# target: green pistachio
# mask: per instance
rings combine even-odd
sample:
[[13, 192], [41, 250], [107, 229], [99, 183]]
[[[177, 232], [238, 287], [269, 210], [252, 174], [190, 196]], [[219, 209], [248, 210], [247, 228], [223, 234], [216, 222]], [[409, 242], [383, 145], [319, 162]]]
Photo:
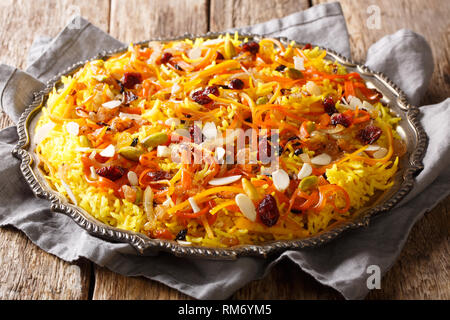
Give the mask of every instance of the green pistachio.
[[313, 176], [309, 176], [301, 180], [299, 187], [301, 191], [306, 191], [317, 185], [318, 181], [318, 180], [317, 176], [315, 176], [311, 175]]
[[83, 147], [92, 148], [92, 145], [90, 141], [87, 137], [88, 136], [82, 135], [78, 138], [80, 139], [80, 145]]
[[267, 104], [269, 100], [266, 96], [261, 96], [263, 97], [259, 97], [256, 101], [256, 105], [262, 105]]
[[142, 191], [139, 187], [136, 187], [136, 197], [135, 204], [137, 204], [137, 205], [141, 203], [142, 199], [143, 192]]
[[286, 72], [287, 76], [292, 79], [299, 79], [303, 78], [303, 73], [300, 71], [294, 68], [288, 68]]
[[160, 132], [158, 133], [156, 133], [152, 134], [144, 139], [142, 142], [142, 144], [146, 147], [155, 147], [159, 145], [167, 143], [167, 142], [169, 139], [168, 135], [166, 133]]
[[143, 151], [137, 148], [129, 146], [125, 146], [127, 147], [122, 147], [118, 152], [120, 155], [129, 160], [135, 161], [139, 161], [139, 157], [143, 154]]

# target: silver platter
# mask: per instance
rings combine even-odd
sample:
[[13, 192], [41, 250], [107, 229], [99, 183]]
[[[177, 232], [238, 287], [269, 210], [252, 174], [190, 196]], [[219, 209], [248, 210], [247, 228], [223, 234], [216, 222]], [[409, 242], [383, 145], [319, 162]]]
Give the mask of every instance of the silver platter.
[[[419, 121], [420, 112], [418, 108], [409, 104], [403, 92], [383, 74], [371, 71], [368, 67], [356, 63], [327, 48], [321, 48], [327, 51], [326, 59], [335, 60], [347, 68], [348, 72], [357, 72], [371, 87], [375, 88], [383, 94], [382, 102], [390, 107], [391, 111], [402, 118], [398, 126], [397, 131], [406, 143], [407, 153], [400, 159], [399, 168], [394, 180], [394, 186], [389, 190], [381, 195], [367, 207], [360, 211], [356, 218], [337, 225], [331, 229], [305, 239], [272, 241], [259, 245], [241, 245], [230, 248], [216, 248], [179, 245], [176, 241], [152, 239], [143, 234], [123, 230], [106, 225], [96, 220], [84, 210], [72, 204], [62, 195], [51, 188], [37, 166], [38, 160], [37, 156], [34, 152], [33, 143], [34, 128], [42, 107], [45, 105], [49, 94], [53, 88], [61, 86], [61, 77], [73, 74], [88, 61], [80, 61], [48, 82], [43, 90], [34, 94], [34, 99], [31, 105], [23, 112], [17, 125], [19, 140], [12, 153], [21, 161], [20, 168], [26, 180], [36, 197], [50, 200], [50, 209], [55, 212], [60, 212], [70, 217], [81, 227], [91, 234], [110, 241], [128, 243], [136, 249], [138, 254], [143, 255], [160, 251], [170, 252], [177, 256], [194, 257], [210, 259], [235, 259], [240, 256], [258, 256], [267, 257], [270, 253], [280, 252], [285, 250], [320, 246], [336, 238], [347, 230], [368, 226], [372, 218], [390, 210], [408, 194], [414, 185], [414, 178], [423, 168], [422, 160], [426, 151], [428, 140], [426, 134]], [[196, 36], [190, 34], [171, 39], [156, 39], [137, 43], [143, 46], [152, 41], [169, 41], [200, 37], [206, 38], [215, 38], [223, 33], [210, 33]], [[124, 46], [120, 49], [102, 52], [92, 59], [107, 59], [115, 54], [126, 51], [128, 47]], [[261, 36], [242, 33], [241, 38], [260, 40]], [[291, 40], [284, 38], [278, 38], [283, 44], [288, 44]]]

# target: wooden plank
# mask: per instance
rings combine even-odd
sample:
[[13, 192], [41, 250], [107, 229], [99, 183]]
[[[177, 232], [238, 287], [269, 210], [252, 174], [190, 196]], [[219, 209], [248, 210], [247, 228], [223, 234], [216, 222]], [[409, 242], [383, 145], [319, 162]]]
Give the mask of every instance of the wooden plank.
[[144, 277], [126, 277], [110, 271], [105, 268], [95, 267], [95, 287], [93, 295], [94, 300], [167, 300], [180, 300], [191, 299], [187, 296], [158, 282], [143, 278]]
[[[55, 36], [61, 31], [64, 26], [70, 22], [70, 18], [75, 14], [80, 14], [86, 18], [97, 26], [106, 31], [108, 30], [108, 22], [109, 2], [102, 0], [35, 0], [31, 1], [27, 0], [0, 0], [0, 18], [2, 22], [2, 28], [0, 28], [0, 41], [2, 49], [0, 52], [0, 62], [10, 64], [22, 69], [26, 68], [26, 57], [28, 50], [32, 43], [34, 38], [39, 35]], [[91, 10], [94, 6], [95, 10]]]
[[231, 298], [234, 300], [319, 300], [332, 300], [343, 299], [341, 295], [331, 288], [322, 285], [309, 275], [301, 270], [298, 266], [287, 260], [283, 260], [273, 268], [267, 276], [260, 280], [255, 280], [236, 292]]
[[[369, 46], [384, 36], [393, 33], [402, 28], [408, 28], [424, 36], [432, 48], [434, 59], [435, 67], [430, 86], [422, 102], [424, 104], [437, 103], [450, 96], [449, 78], [450, 40], [448, 36], [450, 8], [445, 0], [432, 0], [425, 2], [418, 0], [379, 0], [375, 1], [369, 0], [356, 1], [346, 0], [340, 0], [348, 27], [353, 58], [357, 61], [364, 61]], [[382, 289], [371, 292], [367, 298], [371, 299], [450, 299], [450, 285], [448, 281], [450, 268], [449, 255], [449, 244], [448, 240], [450, 227], [448, 212], [450, 196], [440, 204], [415, 225], [403, 250], [401, 255], [391, 270], [387, 273], [382, 282]], [[372, 24], [373, 20], [367, 20], [375, 13], [368, 8], [372, 5], [376, 5], [380, 11], [379, 29]], [[314, 0], [313, 4], [334, 1], [332, 0]]]
[[[22, 69], [26, 69], [27, 52], [36, 36], [43, 35], [52, 37], [56, 36], [75, 14], [81, 15], [102, 29], [107, 31], [109, 26], [109, 1], [99, 0], [84, 0], [80, 1], [74, 0], [36, 0], [32, 1], [26, 0], [0, 0], [0, 21], [2, 21], [2, 26], [0, 29], [0, 42], [2, 50], [0, 50], [0, 59], [1, 63], [8, 64]], [[12, 124], [8, 117], [2, 112], [0, 115], [0, 128], [8, 126]], [[92, 6], [96, 8], [92, 11]]]
[[450, 220], [450, 197], [438, 205], [434, 210], [424, 216], [413, 228], [406, 244], [399, 258], [393, 267], [385, 276], [382, 281], [380, 290], [374, 290], [369, 294], [368, 299], [435, 299], [450, 300], [450, 284], [449, 280], [450, 276], [450, 244], [449, 240]]
[[[448, 17], [450, 13], [450, 7], [447, 0], [430, 0], [425, 2], [421, 0], [379, 0], [375, 1], [369, 0], [354, 1], [350, 0], [342, 0], [341, 3], [347, 22], [353, 58], [358, 61], [365, 61], [366, 53], [370, 45], [386, 35], [391, 34], [402, 28], [410, 29], [424, 36], [432, 48], [434, 58], [435, 68], [430, 87], [423, 100], [423, 104], [430, 104], [439, 102], [450, 96], [449, 76], [450, 46], [450, 39], [449, 35], [450, 23]], [[380, 13], [379, 28], [374, 23], [374, 14], [378, 9]], [[332, 2], [334, 0], [314, 0], [313, 3]]]
[[112, 0], [111, 4], [110, 31], [111, 35], [124, 42], [140, 41], [160, 37], [172, 37], [189, 33], [199, 34], [207, 32], [207, 12], [208, 8], [206, 0], [160, 0], [156, 1], [138, 0], [131, 1], [123, 0]]
[[2, 249], [0, 252], [0, 299], [4, 300], [9, 299], [71, 299], [88, 299], [90, 273], [91, 271], [90, 262], [83, 260], [77, 263], [70, 264], [41, 250], [30, 241], [20, 232], [10, 227], [1, 228], [0, 245]]
[[263, 22], [268, 20], [282, 17], [305, 9], [309, 7], [309, 0], [285, 0], [271, 1], [249, 0], [211, 0], [210, 11], [210, 31], [221, 31], [231, 28], [245, 26]]
[[[119, 0], [112, 0], [111, 9], [110, 31], [111, 35], [124, 42], [137, 41], [160, 37], [170, 37], [184, 34], [187, 32], [197, 34], [206, 33], [208, 29], [208, 4], [206, 0], [163, 0], [153, 1], [137, 0], [133, 1]], [[125, 277], [114, 273], [104, 268], [95, 267], [95, 287], [92, 299], [184, 299], [188, 297], [174, 290], [155, 281], [148, 280], [141, 277]]]
[[[31, 243], [25, 235], [13, 228], [7, 227], [1, 229], [0, 240], [0, 299], [88, 299], [91, 266], [89, 262], [83, 261], [77, 264], [69, 264], [52, 255], [48, 254]], [[37, 0], [33, 1], [23, 0], [18, 1], [6, 0], [0, 0], [0, 20], [2, 24], [0, 31], [0, 41], [2, 49], [0, 53], [0, 61], [21, 68], [26, 67], [26, 55], [35, 36], [40, 35], [54, 36], [70, 21], [70, 17], [76, 13], [80, 13], [101, 28], [108, 30], [108, 22], [109, 2], [100, 0], [77, 0], [55, 1]], [[0, 118], [0, 128], [12, 124], [7, 116], [3, 112]], [[91, 10], [93, 5], [97, 10]]]

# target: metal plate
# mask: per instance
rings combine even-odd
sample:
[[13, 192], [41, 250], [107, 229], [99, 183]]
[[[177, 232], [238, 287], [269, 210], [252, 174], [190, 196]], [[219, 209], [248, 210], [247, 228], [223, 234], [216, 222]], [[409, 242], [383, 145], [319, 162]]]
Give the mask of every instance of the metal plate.
[[[428, 139], [419, 121], [419, 108], [409, 105], [403, 92], [391, 81], [381, 73], [374, 72], [365, 66], [359, 65], [335, 52], [326, 48], [321, 48], [327, 51], [326, 59], [335, 60], [347, 68], [348, 72], [358, 72], [370, 87], [374, 87], [383, 94], [382, 102], [390, 107], [393, 112], [402, 118], [397, 131], [407, 144], [407, 152], [400, 160], [399, 169], [394, 178], [394, 186], [386, 192], [380, 195], [367, 207], [362, 209], [354, 219], [335, 225], [330, 229], [308, 238], [296, 240], [281, 240], [268, 242], [260, 245], [241, 245], [230, 248], [214, 248], [194, 246], [183, 246], [174, 241], [151, 239], [143, 234], [123, 230], [106, 225], [95, 219], [83, 209], [69, 203], [65, 197], [52, 189], [37, 166], [37, 157], [34, 152], [33, 139], [35, 125], [40, 113], [41, 108], [45, 105], [49, 94], [55, 86], [61, 86], [61, 76], [71, 75], [84, 65], [88, 61], [82, 61], [74, 65], [48, 82], [43, 90], [35, 93], [34, 100], [21, 116], [17, 126], [19, 141], [13, 150], [13, 154], [22, 161], [20, 167], [27, 182], [37, 197], [47, 199], [51, 202], [50, 210], [65, 214], [72, 218], [77, 224], [91, 234], [110, 241], [128, 243], [136, 249], [138, 254], [154, 253], [161, 250], [170, 252], [178, 256], [197, 257], [211, 259], [234, 259], [240, 256], [261, 256], [266, 257], [271, 253], [292, 249], [319, 246], [334, 239], [347, 230], [367, 226], [372, 218], [393, 208], [412, 188], [414, 184], [414, 178], [423, 168], [422, 160], [426, 151]], [[207, 38], [214, 38], [223, 33], [210, 33], [196, 36], [190, 34], [171, 39], [159, 39], [144, 41], [137, 44], [144, 46], [152, 41], [169, 41], [200, 37]], [[126, 51], [127, 46], [116, 50], [102, 52], [93, 59], [107, 59], [115, 54]], [[257, 41], [263, 37], [255, 35], [242, 34], [241, 38], [253, 39]], [[288, 44], [291, 40], [284, 38], [278, 38], [283, 44]]]

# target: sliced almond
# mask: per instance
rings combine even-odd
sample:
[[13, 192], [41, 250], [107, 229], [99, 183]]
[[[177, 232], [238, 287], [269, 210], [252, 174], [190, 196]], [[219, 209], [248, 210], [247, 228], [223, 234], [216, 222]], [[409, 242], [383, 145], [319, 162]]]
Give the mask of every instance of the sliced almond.
[[294, 61], [295, 69], [302, 71], [304, 71], [305, 70], [304, 65], [304, 59], [300, 57], [295, 56], [293, 59]]
[[388, 152], [388, 150], [386, 148], [382, 147], [381, 146], [379, 150], [374, 152], [373, 154], [373, 158], [378, 159], [380, 159], [386, 156]]
[[350, 109], [355, 110], [357, 106], [358, 107], [361, 107], [362, 105], [362, 101], [358, 98], [353, 96], [350, 98], [349, 105]]
[[200, 211], [201, 210], [193, 197], [189, 197], [188, 200], [192, 208], [194, 213], [196, 213]]
[[157, 148], [157, 157], [166, 157], [164, 158], [170, 157], [171, 153], [171, 149], [169, 147], [162, 145], [158, 145]]
[[288, 188], [290, 181], [289, 175], [282, 169], [278, 169], [272, 173], [272, 177], [275, 188], [279, 191], [282, 192], [286, 190]]
[[364, 150], [367, 151], [376, 151], [380, 149], [381, 147], [379, 145], [373, 144], [374, 145], [370, 145]]
[[308, 81], [305, 86], [306, 86], [306, 91], [310, 94], [316, 96], [320, 96], [321, 94], [321, 90], [319, 86], [314, 82], [312, 81]]
[[311, 175], [312, 173], [312, 166], [308, 163], [304, 163], [301, 169], [298, 174], [298, 179], [303, 179]]
[[215, 139], [217, 136], [217, 130], [216, 125], [212, 122], [208, 122], [203, 126], [203, 130], [202, 131], [204, 136], [208, 139]]
[[124, 113], [120, 112], [119, 115], [120, 118], [123, 119], [140, 120], [142, 120], [142, 116], [137, 114]]
[[325, 153], [323, 153], [311, 159], [311, 163], [317, 165], [326, 165], [330, 164], [331, 160], [332, 160], [331, 156]]
[[138, 177], [136, 173], [133, 171], [129, 171], [127, 175], [128, 180], [132, 186], [137, 186], [139, 183]]
[[311, 162], [311, 160], [308, 154], [307, 153], [303, 153], [299, 155], [300, 160], [305, 163], [307, 163]]
[[169, 118], [165, 121], [165, 125], [170, 126], [174, 125], [175, 126], [179, 126], [181, 124], [181, 120], [177, 118]]
[[202, 53], [202, 49], [200, 47], [196, 47], [192, 49], [191, 49], [188, 54], [189, 58], [193, 60], [198, 59], [200, 58]]
[[113, 101], [109, 101], [102, 104], [103, 107], [110, 109], [114, 109], [118, 107], [122, 104], [122, 102], [118, 100], [111, 100]]
[[114, 156], [115, 154], [115, 149], [114, 145], [111, 144], [108, 146], [100, 152], [100, 156], [110, 158]]
[[368, 102], [367, 101], [363, 101], [362, 106], [362, 108], [366, 109], [369, 112], [373, 111], [374, 110], [375, 110], [374, 106]]
[[68, 122], [66, 125], [66, 131], [70, 134], [76, 136], [78, 136], [79, 132], [79, 128], [80, 128], [79, 124], [75, 122]]
[[257, 215], [255, 206], [251, 199], [246, 195], [241, 193], [241, 194], [236, 195], [235, 199], [236, 203], [243, 215], [251, 221], [254, 222], [256, 221], [256, 217]]
[[237, 181], [241, 179], [242, 175], [233, 175], [235, 176], [230, 176], [226, 177], [216, 178], [209, 181], [209, 184], [215, 186], [225, 185], [236, 182]]

